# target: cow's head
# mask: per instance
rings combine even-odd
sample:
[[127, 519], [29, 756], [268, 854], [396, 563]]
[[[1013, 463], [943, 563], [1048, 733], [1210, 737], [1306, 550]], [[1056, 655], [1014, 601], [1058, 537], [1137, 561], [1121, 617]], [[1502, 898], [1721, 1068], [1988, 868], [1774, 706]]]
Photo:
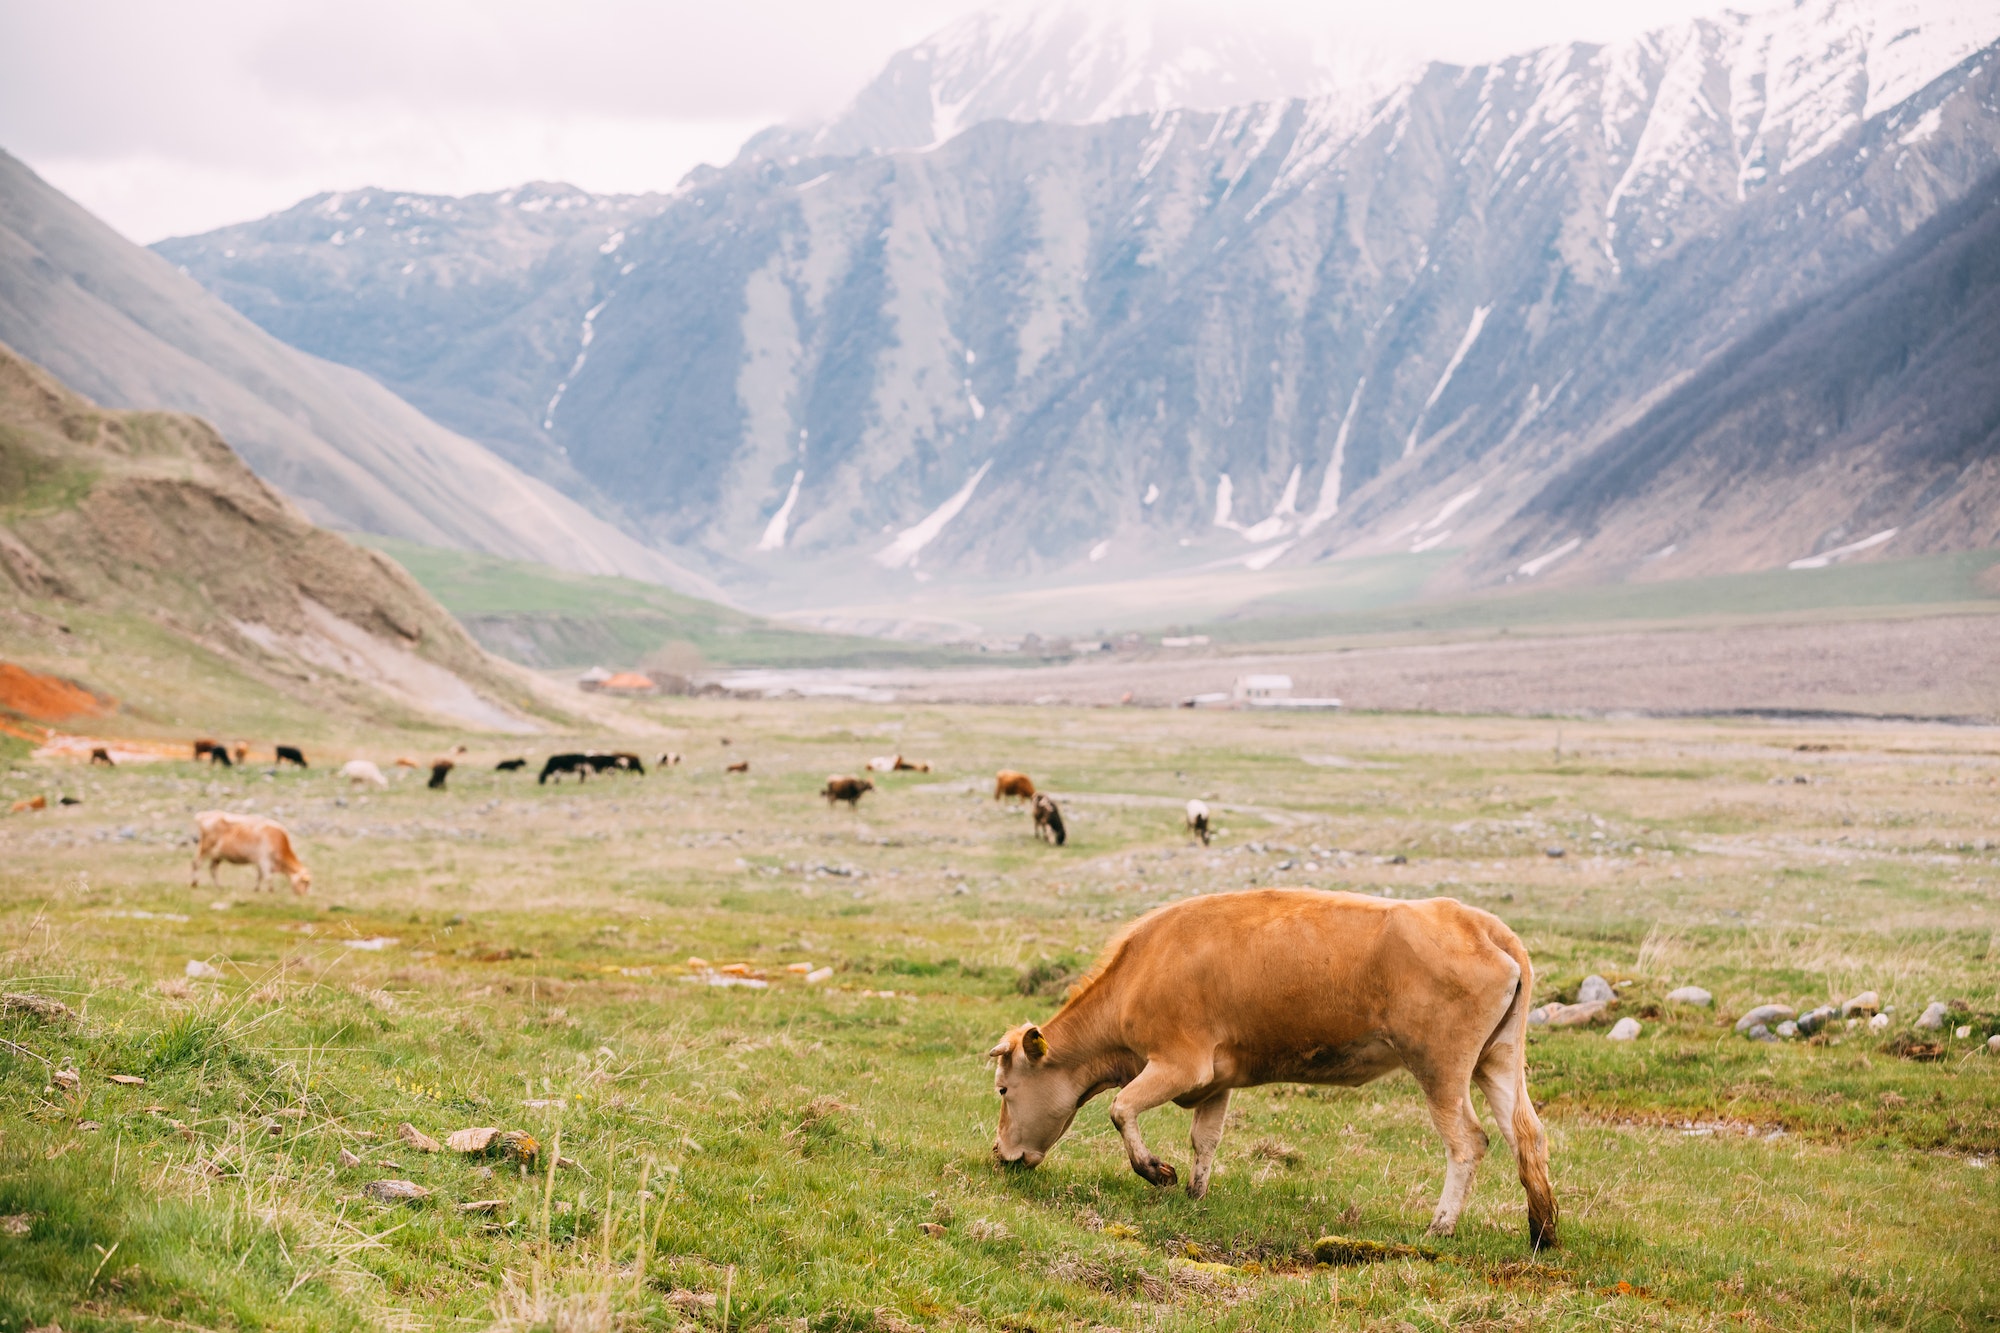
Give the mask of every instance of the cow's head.
[[994, 1157], [1003, 1163], [1036, 1167], [1066, 1132], [1080, 1106], [1075, 1073], [1052, 1058], [1049, 1045], [1038, 1026], [1026, 1022], [1010, 1031], [987, 1055], [996, 1060], [995, 1085], [1002, 1101]]
[[302, 866], [290, 876], [292, 890], [296, 895], [303, 896], [310, 892], [312, 881], [312, 876], [310, 870]]

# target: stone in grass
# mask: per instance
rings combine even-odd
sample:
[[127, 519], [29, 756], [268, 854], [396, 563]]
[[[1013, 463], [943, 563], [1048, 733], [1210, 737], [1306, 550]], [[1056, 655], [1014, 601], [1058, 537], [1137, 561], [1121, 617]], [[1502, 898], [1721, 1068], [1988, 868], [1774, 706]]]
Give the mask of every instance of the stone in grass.
[[445, 1147], [407, 1121], [398, 1126], [397, 1135], [402, 1142], [419, 1151], [430, 1153], [443, 1152]]
[[410, 1181], [394, 1179], [384, 1179], [370, 1182], [363, 1187], [363, 1192], [370, 1197], [382, 1202], [411, 1202], [420, 1201], [428, 1197], [431, 1191]]
[[1713, 1003], [1713, 994], [1700, 986], [1689, 985], [1678, 988], [1668, 993], [1665, 999], [1670, 1003], [1691, 1005], [1697, 1007], [1710, 1007]]
[[1635, 1040], [1641, 1033], [1641, 1026], [1635, 1018], [1626, 1017], [1621, 1019], [1615, 1024], [1607, 1035], [1610, 1040], [1623, 1042]]
[[1797, 1029], [1802, 1035], [1811, 1036], [1828, 1026], [1838, 1016], [1838, 1012], [1832, 1005], [1822, 1005], [1797, 1019]]
[[1885, 1013], [1877, 1013], [1869, 1019], [1868, 1028], [1872, 1031], [1881, 1031], [1886, 1029], [1890, 1024], [1889, 1016]]
[[1762, 1025], [1768, 1028], [1771, 1024], [1796, 1018], [1796, 1011], [1790, 1006], [1772, 1003], [1756, 1006], [1738, 1019], [1735, 1025], [1735, 1031], [1740, 1034], [1747, 1034], [1756, 1026]]
[[221, 970], [206, 962], [199, 960], [188, 960], [184, 969], [185, 976], [190, 979], [215, 979], [223, 976]]
[[1766, 1024], [1758, 1023], [1752, 1026], [1746, 1034], [1749, 1040], [1768, 1042], [1777, 1040]]
[[458, 1130], [449, 1135], [446, 1142], [450, 1149], [465, 1155], [480, 1156], [495, 1156], [522, 1162], [532, 1161], [539, 1153], [539, 1144], [532, 1136], [520, 1131], [504, 1131], [494, 1127], [476, 1127]]
[[75, 1090], [80, 1084], [80, 1073], [74, 1069], [64, 1068], [55, 1071], [52, 1076], [54, 1084], [66, 1090]]
[[343, 1168], [352, 1168], [360, 1165], [361, 1160], [359, 1156], [344, 1148], [338, 1152], [337, 1159]]
[[1568, 1005], [1553, 1003], [1545, 1006], [1547, 1025], [1553, 1028], [1565, 1028], [1586, 1026], [1602, 1018], [1610, 1004], [1604, 1001]]
[[1583, 1004], [1601, 1001], [1608, 1003], [1615, 1002], [1616, 992], [1608, 981], [1600, 975], [1592, 974], [1584, 979], [1579, 988], [1578, 995], [1578, 1003]]
[[1931, 1001], [1915, 1023], [1915, 1027], [1922, 1030], [1937, 1030], [1944, 1027], [1948, 1008], [1942, 1001]]
[[1793, 1039], [1800, 1035], [1800, 1028], [1796, 1022], [1788, 1020], [1778, 1024], [1774, 1034], [1785, 1039]]
[[1996, 1033], [1988, 1038], [1986, 1044], [1986, 1048], [1990, 1054], [2000, 1056], [2000, 1033]]
[[1880, 1011], [1881, 1005], [1878, 993], [1870, 989], [1843, 1001], [1839, 1012], [1843, 1018], [1854, 1016], [1870, 1016]]
[[1537, 1006], [1528, 1013], [1527, 1020], [1530, 1026], [1543, 1026], [1549, 1022], [1548, 1006]]
[[66, 1022], [76, 1020], [77, 1014], [62, 1002], [35, 993], [9, 993], [0, 996], [0, 1016], [12, 1017], [21, 1016], [30, 1017], [42, 1022]]
[[464, 1202], [456, 1205], [456, 1210], [461, 1213], [474, 1214], [490, 1214], [504, 1210], [508, 1201], [501, 1199], [488, 1199]]

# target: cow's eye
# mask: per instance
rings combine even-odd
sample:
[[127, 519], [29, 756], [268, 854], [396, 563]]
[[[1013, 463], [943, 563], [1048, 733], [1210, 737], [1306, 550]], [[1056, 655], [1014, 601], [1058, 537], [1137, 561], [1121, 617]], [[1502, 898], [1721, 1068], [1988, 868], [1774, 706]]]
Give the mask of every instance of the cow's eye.
[[1007, 1088], [1004, 1086], [999, 1086], [997, 1089], [998, 1094], [1004, 1097], [1007, 1092]]

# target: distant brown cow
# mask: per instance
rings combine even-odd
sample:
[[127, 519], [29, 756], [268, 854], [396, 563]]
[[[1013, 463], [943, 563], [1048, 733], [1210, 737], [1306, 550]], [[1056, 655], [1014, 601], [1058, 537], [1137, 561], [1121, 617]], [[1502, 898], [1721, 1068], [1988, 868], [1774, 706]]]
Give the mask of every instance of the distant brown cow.
[[733, 761], [726, 766], [726, 771], [730, 773], [748, 773], [750, 766], [749, 761], [745, 760]]
[[1011, 770], [1001, 770], [996, 775], [994, 797], [996, 801], [1005, 798], [1032, 801], [1036, 793], [1036, 789], [1030, 777], [1026, 774]]
[[192, 743], [193, 758], [198, 761], [209, 756], [217, 747], [217, 743], [213, 739], [195, 739]]
[[909, 760], [900, 755], [896, 755], [894, 765], [894, 771], [914, 771], [927, 773], [932, 771], [932, 762], [923, 760]]
[[1066, 842], [1066, 831], [1060, 810], [1056, 803], [1045, 793], [1038, 793], [1033, 800], [1033, 819], [1037, 836], [1059, 847]]
[[286, 875], [295, 894], [303, 895], [310, 891], [312, 874], [295, 854], [284, 826], [265, 818], [209, 810], [195, 816], [200, 840], [190, 871], [190, 887], [196, 886], [200, 869], [206, 862], [213, 882], [219, 886], [217, 874], [220, 863], [252, 865], [257, 871], [256, 889], [262, 890], [271, 874]]
[[830, 775], [821, 793], [830, 807], [840, 800], [848, 803], [851, 809], [858, 807], [858, 801], [868, 792], [875, 789], [871, 780], [844, 775]]
[[89, 760], [90, 765], [116, 766], [107, 747], [93, 747]]
[[47, 808], [47, 799], [45, 795], [39, 795], [16, 801], [10, 806], [10, 813], [19, 813], [34, 810], [43, 810]]

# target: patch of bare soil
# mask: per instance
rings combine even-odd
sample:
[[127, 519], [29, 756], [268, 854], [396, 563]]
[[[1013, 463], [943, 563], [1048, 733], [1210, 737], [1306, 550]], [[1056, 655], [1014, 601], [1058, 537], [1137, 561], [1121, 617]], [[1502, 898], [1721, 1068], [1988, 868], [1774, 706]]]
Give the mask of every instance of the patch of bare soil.
[[85, 687], [59, 677], [40, 674], [9, 662], [0, 662], [0, 710], [35, 722], [54, 723], [76, 718], [108, 716], [116, 711], [116, 701], [100, 697]]
[[1832, 714], [1993, 720], [2000, 717], [2000, 615], [1961, 615], [1842, 623], [1639, 630], [1230, 656], [1143, 654], [1049, 668], [984, 668], [840, 673], [846, 683], [891, 689], [900, 701], [1107, 705], [1122, 702], [1167, 706], [1199, 693], [1228, 691], [1238, 674], [1279, 671], [1292, 677], [1295, 695], [1340, 697], [1348, 709], [1513, 714]]

